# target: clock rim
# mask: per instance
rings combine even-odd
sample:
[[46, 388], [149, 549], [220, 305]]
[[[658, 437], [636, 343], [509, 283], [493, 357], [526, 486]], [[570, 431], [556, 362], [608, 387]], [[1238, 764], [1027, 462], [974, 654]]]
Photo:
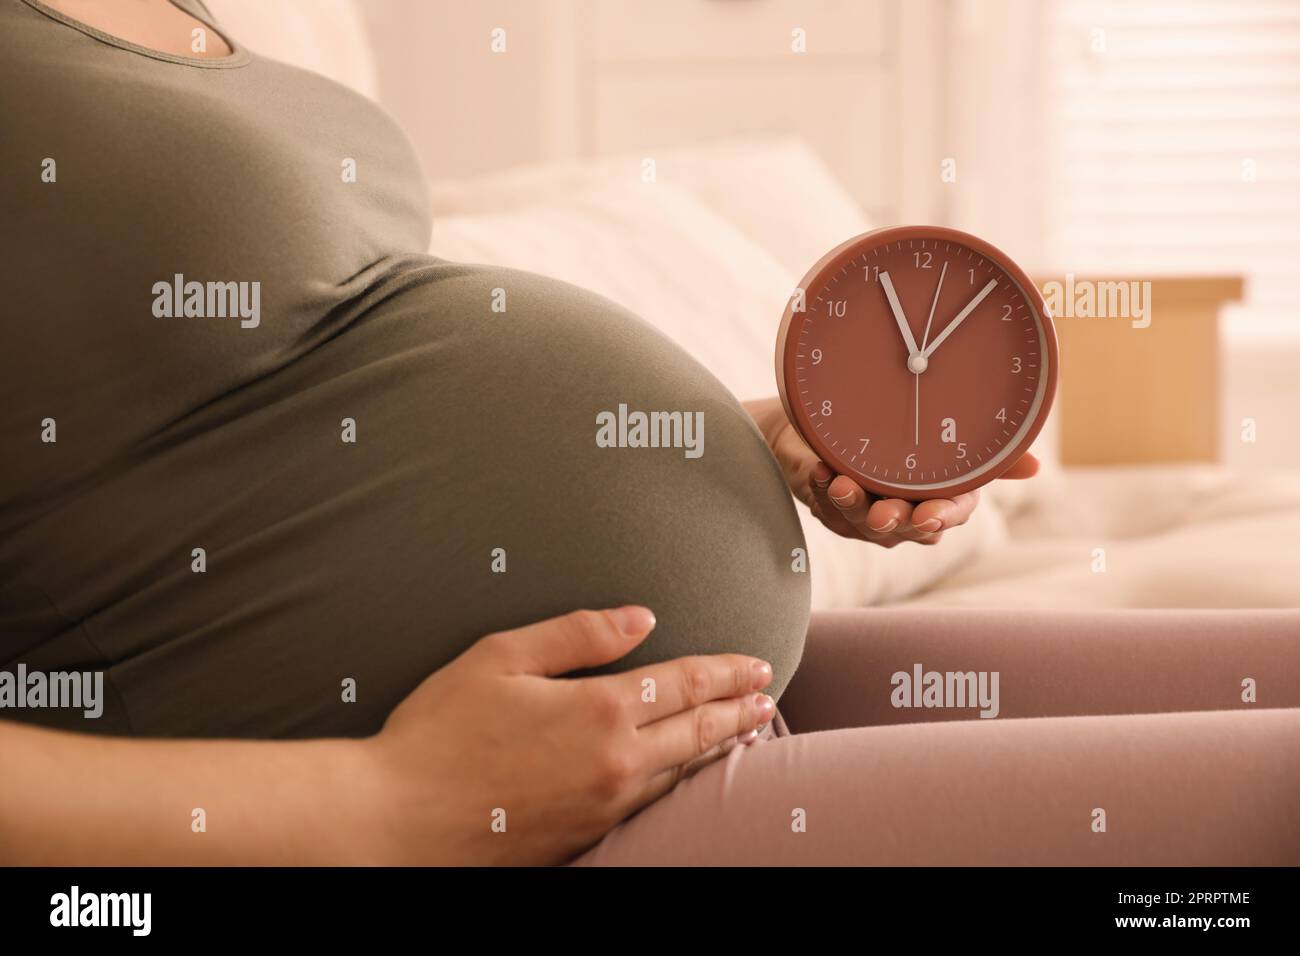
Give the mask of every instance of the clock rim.
[[853, 259], [860, 249], [891, 244], [899, 240], [938, 239], [964, 245], [996, 263], [1015, 283], [1031, 308], [1036, 310], [1045, 348], [1042, 398], [1032, 420], [1023, 427], [1001, 463], [978, 475], [940, 488], [922, 488], [891, 483], [861, 475], [825, 444], [802, 412], [796, 414], [787, 392], [787, 379], [794, 380], [794, 349], [789, 346], [789, 333], [795, 318], [795, 297], [791, 296], [784, 311], [778, 335], [775, 360], [778, 390], [786, 416], [803, 442], [838, 475], [847, 475], [866, 490], [879, 496], [915, 501], [954, 497], [994, 481], [1012, 467], [1036, 439], [1047, 419], [1055, 398], [1059, 349], [1054, 322], [1039, 289], [1017, 263], [993, 244], [963, 231], [944, 226], [902, 225], [877, 228], [847, 239], [823, 255], [807, 272], [798, 287], [807, 292], [834, 268], [838, 269], [846, 259]]

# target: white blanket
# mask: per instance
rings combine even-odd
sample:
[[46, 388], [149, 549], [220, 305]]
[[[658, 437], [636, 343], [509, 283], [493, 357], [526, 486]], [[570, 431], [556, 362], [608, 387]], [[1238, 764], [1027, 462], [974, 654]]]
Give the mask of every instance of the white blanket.
[[1300, 474], [1274, 473], [1251, 478], [1206, 464], [1068, 470], [1052, 503], [1033, 507], [1010, 522], [1008, 539], [908, 603], [949, 606], [1122, 607], [1295, 607], [1300, 599]]

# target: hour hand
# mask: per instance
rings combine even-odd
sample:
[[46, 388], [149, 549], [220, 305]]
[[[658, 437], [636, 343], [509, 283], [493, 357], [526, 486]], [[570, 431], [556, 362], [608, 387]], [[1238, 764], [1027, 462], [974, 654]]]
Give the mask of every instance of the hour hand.
[[882, 271], [879, 275], [879, 281], [883, 287], [892, 312], [907, 348], [909, 357], [916, 355], [920, 352], [905, 316], [888, 272]]

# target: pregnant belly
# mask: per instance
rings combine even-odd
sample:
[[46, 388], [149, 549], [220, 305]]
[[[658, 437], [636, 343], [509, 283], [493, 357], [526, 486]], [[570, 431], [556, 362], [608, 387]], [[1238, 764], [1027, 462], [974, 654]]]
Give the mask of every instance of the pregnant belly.
[[[118, 494], [114, 545], [120, 558], [108, 599], [68, 593], [62, 607], [94, 606], [76, 632], [102, 655], [132, 731], [139, 734], [281, 737], [371, 733], [408, 691], [483, 635], [584, 607], [645, 603], [658, 615], [658, 629], [615, 670], [694, 653], [744, 652], [772, 661], [778, 696], [799, 661], [809, 608], [808, 575], [792, 570], [791, 550], [804, 546], [798, 519], [775, 463], [741, 407], [716, 379], [666, 338], [610, 302], [573, 287], [524, 273], [440, 264], [422, 269], [340, 334], [287, 368], [202, 413], [179, 440], [97, 495], [98, 514], [106, 514]], [[682, 413], [652, 421], [665, 440], [650, 448], [633, 412]], [[612, 413], [613, 425], [598, 439], [600, 414]]]

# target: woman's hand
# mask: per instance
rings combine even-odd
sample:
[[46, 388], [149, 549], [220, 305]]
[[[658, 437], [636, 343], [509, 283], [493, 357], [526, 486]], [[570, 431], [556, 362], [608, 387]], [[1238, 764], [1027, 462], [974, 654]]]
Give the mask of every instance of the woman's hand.
[[612, 676], [556, 680], [554, 676], [622, 658], [654, 628], [651, 612], [634, 606], [607, 612], [581, 611], [510, 632], [489, 635], [421, 684], [393, 711], [381, 732], [371, 737], [279, 741], [116, 738], [34, 728], [0, 720], [0, 764], [23, 770], [6, 776], [0, 791], [0, 865], [287, 865], [561, 863], [595, 842], [610, 828], [721, 752], [748, 741], [775, 714], [772, 699], [756, 692], [772, 680], [771, 666], [741, 654], [683, 658]]
[[384, 802], [384, 856], [398, 863], [547, 864], [564, 862], [600, 839], [614, 825], [666, 792], [695, 767], [738, 742], [746, 744], [776, 711], [771, 698], [757, 692], [772, 680], [771, 666], [755, 658], [731, 654], [683, 658], [610, 676], [557, 680], [559, 674], [609, 663], [624, 656], [651, 632], [655, 618], [646, 608], [633, 606], [607, 611], [580, 611], [515, 630], [489, 635], [426, 680], [393, 711], [382, 731], [367, 743]]
[[[964, 524], [969, 518], [979, 500], [978, 490], [947, 499], [933, 499], [917, 504], [900, 499], [882, 498], [867, 493], [850, 477], [837, 475], [810, 450], [788, 419], [779, 399], [773, 398], [744, 403], [775, 456], [794, 495], [828, 528], [841, 536], [866, 540], [888, 548], [907, 540], [930, 545], [939, 542], [944, 530]], [[1020, 479], [1031, 477], [1038, 472], [1039, 463], [1034, 455], [1026, 453], [1001, 478]]]

